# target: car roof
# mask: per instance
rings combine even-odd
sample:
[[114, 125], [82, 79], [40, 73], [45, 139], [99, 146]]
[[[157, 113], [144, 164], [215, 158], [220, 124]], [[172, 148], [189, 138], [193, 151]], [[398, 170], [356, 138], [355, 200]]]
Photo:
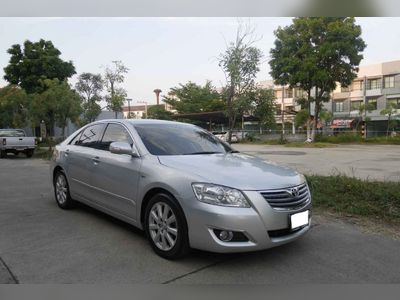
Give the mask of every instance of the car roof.
[[163, 120], [149, 119], [106, 119], [104, 120], [100, 120], [93, 123], [100, 123], [115, 122], [119, 122], [125, 124], [138, 125], [142, 125], [149, 124], [147, 125], [154, 124], [169, 124], [193, 126], [195, 125], [187, 123], [180, 122]]

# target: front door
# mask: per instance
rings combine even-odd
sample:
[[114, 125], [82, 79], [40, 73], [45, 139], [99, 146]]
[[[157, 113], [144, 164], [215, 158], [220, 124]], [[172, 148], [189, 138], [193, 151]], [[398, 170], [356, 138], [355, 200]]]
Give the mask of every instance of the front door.
[[141, 158], [136, 158], [126, 154], [114, 154], [109, 151], [109, 147], [112, 142], [126, 142], [133, 146], [133, 140], [126, 128], [120, 124], [116, 123], [109, 123], [100, 142], [100, 146], [95, 155], [96, 160], [93, 162], [92, 183], [94, 190], [94, 198], [96, 202], [98, 201], [100, 205], [117, 213], [130, 218], [136, 221], [136, 200], [138, 183], [140, 176]]

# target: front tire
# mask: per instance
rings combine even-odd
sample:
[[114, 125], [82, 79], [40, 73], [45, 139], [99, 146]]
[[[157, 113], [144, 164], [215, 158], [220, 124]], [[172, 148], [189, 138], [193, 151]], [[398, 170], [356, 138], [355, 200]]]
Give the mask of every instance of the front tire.
[[5, 150], [0, 150], [0, 158], [6, 158], [7, 155]]
[[160, 256], [167, 259], [177, 259], [182, 257], [188, 253], [189, 247], [187, 227], [186, 219], [182, 210], [176, 202], [176, 200], [169, 195], [164, 193], [158, 193], [149, 202], [146, 208], [145, 219], [145, 229], [147, 237], [154, 251]]
[[71, 197], [70, 195], [69, 186], [67, 179], [64, 173], [65, 172], [63, 172], [59, 170], [55, 174], [53, 183], [54, 187], [55, 198], [57, 203], [60, 208], [65, 209], [69, 209], [74, 207], [76, 203], [75, 202]]

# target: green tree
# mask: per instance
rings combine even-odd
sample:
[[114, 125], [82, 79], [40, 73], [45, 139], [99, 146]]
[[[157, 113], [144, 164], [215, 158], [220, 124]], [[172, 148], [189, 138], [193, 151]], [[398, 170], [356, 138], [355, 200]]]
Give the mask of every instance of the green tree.
[[163, 101], [168, 104], [174, 109], [181, 113], [190, 113], [207, 112], [225, 110], [225, 105], [221, 98], [221, 97], [212, 84], [211, 81], [207, 81], [204, 86], [198, 85], [195, 83], [189, 81], [188, 83], [184, 84], [179, 84], [179, 86], [171, 88], [167, 96], [163, 96]]
[[105, 98], [107, 102], [109, 109], [115, 112], [115, 118], [117, 118], [119, 112], [121, 112], [123, 104], [127, 95], [126, 91], [122, 88], [117, 86], [118, 84], [123, 83], [125, 76], [124, 74], [128, 73], [128, 68], [124, 66], [121, 61], [113, 61], [111, 67], [106, 65], [104, 77], [105, 84], [107, 88], [108, 94]]
[[[355, 24], [355, 19], [346, 17], [302, 17], [293, 19], [293, 23], [283, 28], [279, 27], [275, 32], [276, 38], [274, 48], [270, 50], [271, 58], [270, 63], [272, 76], [277, 84], [286, 85], [303, 89], [307, 94], [306, 104], [311, 120], [311, 102], [314, 102], [314, 115], [310, 139], [315, 140], [315, 132], [323, 102], [328, 101], [330, 93], [335, 89], [337, 81], [344, 87], [349, 86], [357, 75], [359, 63], [363, 57], [362, 52], [366, 46], [361, 37], [361, 27]], [[307, 122], [308, 129], [311, 122]]]
[[62, 135], [65, 136], [65, 130], [68, 120], [74, 123], [78, 123], [80, 115], [82, 111], [81, 106], [81, 98], [77, 92], [71, 88], [69, 84], [65, 81], [60, 81], [57, 79], [52, 80], [45, 80], [46, 89], [43, 93], [37, 94], [34, 96], [31, 109], [37, 125], [43, 120], [48, 127], [49, 133], [50, 136], [54, 136], [54, 128], [56, 125], [62, 128]]
[[392, 119], [393, 116], [397, 114], [397, 104], [389, 102], [388, 102], [385, 108], [380, 111], [381, 116], [382, 115], [386, 115], [388, 117], [387, 122], [387, 126], [386, 135], [388, 138], [390, 129], [394, 129], [397, 124], [397, 121]]
[[309, 118], [309, 111], [306, 109], [302, 109], [296, 113], [294, 121], [295, 123], [295, 125], [298, 129], [298, 127], [302, 127], [302, 129], [307, 122]]
[[19, 87], [15, 85], [8, 85], [0, 89], [0, 128], [5, 128], [10, 127], [17, 128], [21, 128], [29, 125], [29, 107], [28, 109], [29, 102], [29, 98], [25, 91]]
[[148, 112], [147, 110], [148, 115], [147, 117], [151, 119], [168, 120], [172, 120], [171, 115], [172, 117], [172, 113], [170, 111], [166, 111], [164, 105], [156, 105], [148, 108]]
[[[254, 36], [254, 28], [240, 24], [237, 30], [235, 41], [229, 43], [225, 51], [221, 53], [218, 60], [219, 64], [225, 75], [226, 80], [226, 84], [223, 95], [226, 100], [229, 132], [228, 137], [228, 142], [231, 142], [232, 130], [235, 126], [237, 118], [240, 114], [241, 111], [246, 111], [248, 103], [245, 99], [248, 99], [248, 94], [254, 91], [255, 87], [255, 82], [256, 76], [259, 71], [259, 67], [262, 57], [262, 52], [257, 48], [253, 46], [255, 41]], [[244, 107], [240, 105], [242, 103]]]
[[46, 84], [43, 83], [47, 79], [57, 79], [62, 81], [70, 77], [75, 73], [75, 69], [71, 61], [68, 62], [64, 61], [60, 58], [61, 52], [56, 48], [54, 46], [52, 42], [41, 39], [39, 42], [25, 41], [23, 46], [16, 44], [11, 46], [7, 51], [11, 56], [9, 63], [4, 69], [5, 74], [3, 78], [11, 84], [18, 85], [22, 88], [29, 94], [43, 92], [46, 88]]
[[275, 107], [275, 97], [273, 89], [257, 89], [253, 94], [254, 108], [253, 115], [259, 119], [260, 125], [270, 128], [274, 128], [276, 126], [275, 113], [276, 108]]
[[100, 94], [103, 89], [103, 82], [102, 78], [100, 74], [83, 73], [78, 76], [78, 81], [75, 86], [80, 95], [82, 100], [83, 118], [83, 123], [86, 124], [95, 121], [97, 117], [101, 112], [101, 108], [98, 103], [103, 99]]

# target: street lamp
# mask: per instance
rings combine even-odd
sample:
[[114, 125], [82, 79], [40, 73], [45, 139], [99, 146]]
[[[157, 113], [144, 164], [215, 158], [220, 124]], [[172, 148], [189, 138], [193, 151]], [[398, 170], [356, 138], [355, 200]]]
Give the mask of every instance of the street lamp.
[[133, 100], [131, 98], [127, 98], [126, 100], [128, 103], [128, 119], [132, 118], [131, 117], [130, 112], [131, 114], [130, 106], [130, 102]]
[[145, 104], [145, 108], [146, 120], [148, 118], [147, 111], [147, 106], [148, 102], [146, 101], [137, 101], [137, 103], [141, 103]]

